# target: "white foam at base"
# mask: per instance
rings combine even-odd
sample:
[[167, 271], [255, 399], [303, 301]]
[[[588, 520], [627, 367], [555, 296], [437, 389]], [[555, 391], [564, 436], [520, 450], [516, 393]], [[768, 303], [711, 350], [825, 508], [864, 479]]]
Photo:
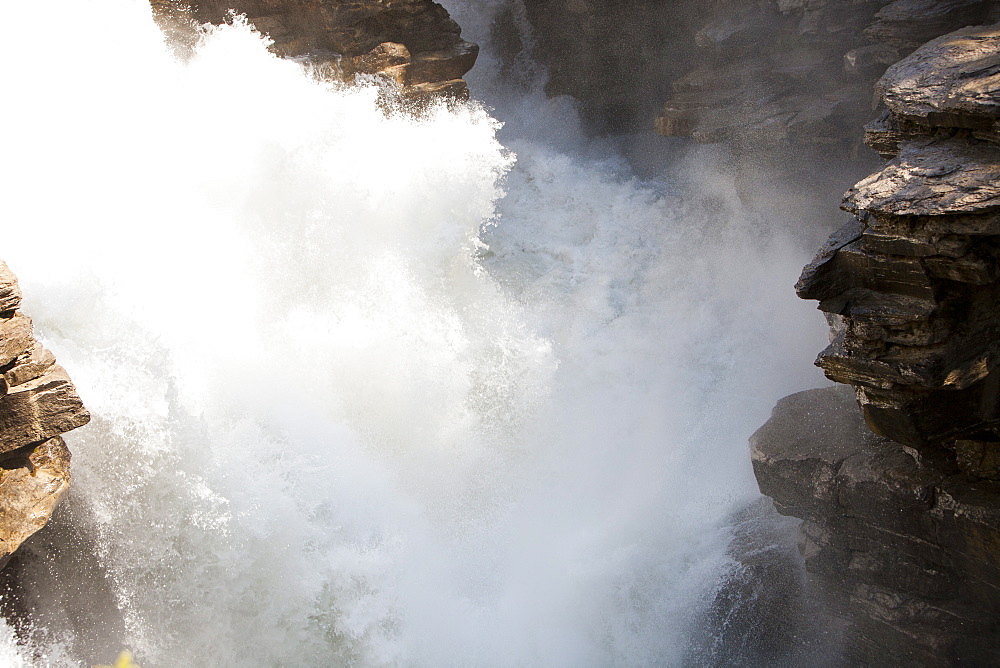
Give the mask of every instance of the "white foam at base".
[[[39, 335], [69, 370], [94, 420], [66, 438], [74, 451], [73, 519], [90, 537], [111, 597], [69, 625], [60, 596], [74, 587], [72, 566], [55, 559], [36, 620], [35, 648], [17, 649], [2, 626], [0, 657], [14, 666], [21, 655], [63, 652], [84, 664], [110, 662], [109, 647], [131, 647], [142, 665], [587, 665], [676, 663], [684, 653], [689, 626], [710, 601], [726, 566], [727, 516], [755, 494], [744, 442], [778, 396], [814, 379], [797, 371], [823, 332], [800, 344], [800, 311], [787, 287], [802, 259], [799, 249], [749, 225], [733, 196], [715, 189], [713, 210], [571, 158], [534, 140], [512, 144], [518, 159], [494, 139], [498, 124], [477, 104], [437, 109], [419, 119], [381, 112], [374, 88], [338, 88], [313, 82], [293, 63], [274, 59], [245, 25], [213, 30], [189, 64], [173, 60], [141, 2], [61, 0], [48, 4], [44, 45], [34, 30], [13, 31], [0, 47], [10, 103], [3, 108], [3, 257], [20, 278]], [[40, 10], [20, 4], [8, 10], [10, 25], [31, 26]]]

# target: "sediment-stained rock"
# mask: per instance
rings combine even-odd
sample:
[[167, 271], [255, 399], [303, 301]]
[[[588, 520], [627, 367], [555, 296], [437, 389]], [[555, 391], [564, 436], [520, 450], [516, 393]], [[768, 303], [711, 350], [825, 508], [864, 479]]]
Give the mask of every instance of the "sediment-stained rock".
[[0, 454], [48, 439], [84, 425], [89, 421], [89, 414], [83, 406], [68, 375], [63, 368], [52, 364], [41, 376], [10, 388], [0, 402]]
[[0, 262], [0, 315], [7, 316], [11, 314], [18, 306], [21, 300], [21, 293], [15, 276], [4, 263]]
[[462, 77], [471, 69], [478, 55], [478, 46], [462, 39], [460, 28], [440, 5], [430, 0], [302, 0], [293, 3], [268, 0], [198, 0], [189, 3], [176, 0], [151, 0], [155, 14], [167, 34], [182, 45], [192, 41], [191, 32], [194, 24], [221, 24], [231, 19], [231, 11], [245, 16], [254, 27], [272, 40], [272, 50], [278, 55], [307, 62], [328, 77], [349, 80], [360, 74], [381, 75], [395, 82], [412, 98], [425, 98], [429, 95], [442, 93], [467, 98], [468, 90]]
[[69, 486], [69, 450], [58, 435], [86, 424], [90, 418], [65, 370], [56, 364], [54, 356], [33, 338], [31, 320], [18, 310], [21, 294], [13, 274], [4, 263], [0, 261], [0, 568], [6, 563], [12, 553], [30, 536], [44, 525]]

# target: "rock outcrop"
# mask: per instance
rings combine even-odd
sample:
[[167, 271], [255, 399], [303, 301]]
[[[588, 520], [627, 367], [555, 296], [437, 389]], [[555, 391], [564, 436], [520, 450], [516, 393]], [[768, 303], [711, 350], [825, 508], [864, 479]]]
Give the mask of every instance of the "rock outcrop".
[[864, 424], [849, 388], [841, 386], [792, 394], [779, 402], [771, 418], [751, 439], [753, 466], [763, 493], [771, 497], [780, 512], [802, 518], [799, 543], [813, 590], [821, 594], [831, 612], [850, 622], [843, 641], [849, 663], [865, 665], [998, 665], [1000, 654], [1000, 483], [965, 474], [945, 452], [921, 451], [872, 434]]
[[298, 59], [309, 63], [327, 77], [348, 81], [360, 74], [381, 75], [397, 83], [411, 99], [425, 99], [430, 95], [444, 94], [463, 98], [468, 96], [468, 89], [462, 77], [475, 64], [479, 46], [461, 39], [460, 28], [440, 5], [430, 0], [300, 0], [294, 3], [269, 0], [198, 0], [189, 3], [176, 0], [150, 0], [156, 16], [166, 33], [182, 44], [191, 41], [195, 24], [221, 24], [231, 19], [232, 12], [244, 15], [254, 27], [273, 41], [272, 50], [279, 56]]
[[55, 363], [55, 357], [33, 338], [31, 319], [18, 311], [21, 295], [16, 279], [4, 263], [0, 262], [0, 568], [6, 563], [12, 553], [31, 535], [45, 525], [53, 510], [68, 488], [70, 453], [59, 435], [86, 424], [90, 417], [64, 369]]
[[[549, 96], [570, 95], [578, 101], [582, 118], [589, 129], [600, 134], [611, 132], [649, 132], [657, 111], [670, 92], [670, 83], [683, 74], [688, 66], [687, 55], [694, 50], [694, 29], [706, 3], [689, 1], [668, 3], [639, 0], [628, 2], [602, 2], [598, 0], [534, 0], [523, 4], [524, 15], [530, 26], [530, 35], [516, 45], [514, 49], [531, 49], [530, 59], [544, 64], [547, 73], [546, 92]], [[524, 28], [514, 21], [514, 3], [509, 3], [497, 19], [494, 36], [507, 40]], [[495, 50], [511, 55], [510, 45], [500, 43]]]
[[[961, 30], [934, 40], [888, 70], [878, 86], [888, 111], [867, 129], [867, 141], [883, 154], [895, 156], [883, 169], [856, 184], [845, 196], [843, 207], [856, 217], [805, 271], [797, 286], [800, 297], [820, 300], [820, 309], [844, 319], [843, 331], [817, 361], [831, 379], [856, 386], [867, 424], [877, 433], [910, 446], [953, 446], [956, 440], [986, 443], [1000, 441], [1000, 281], [1000, 90], [1000, 26]], [[988, 470], [977, 468], [968, 472], [988, 477]]]
[[890, 161], [883, 168], [858, 183], [846, 193], [842, 208], [854, 215], [804, 271], [796, 287], [801, 298], [818, 300], [835, 325], [833, 342], [816, 360], [830, 379], [852, 385], [800, 393], [780, 401], [771, 420], [751, 438], [754, 469], [762, 492], [772, 498], [779, 512], [804, 519], [799, 541], [808, 572], [834, 612], [850, 622], [845, 648], [851, 660], [870, 665], [995, 665], [1000, 663], [1000, 281], [1000, 24], [965, 28], [933, 40], [887, 70], [876, 88], [887, 110], [866, 128], [866, 142]]
[[668, 99], [655, 123], [657, 132], [669, 136], [688, 136], [700, 142], [734, 141], [759, 147], [770, 144], [824, 145], [849, 144], [855, 141], [856, 129], [869, 115], [872, 85], [886, 68], [927, 40], [966, 25], [1000, 20], [1000, 3], [990, 0], [762, 0], [751, 3], [713, 3], [705, 15], [709, 17], [696, 34], [700, 65], [673, 82], [673, 95]]

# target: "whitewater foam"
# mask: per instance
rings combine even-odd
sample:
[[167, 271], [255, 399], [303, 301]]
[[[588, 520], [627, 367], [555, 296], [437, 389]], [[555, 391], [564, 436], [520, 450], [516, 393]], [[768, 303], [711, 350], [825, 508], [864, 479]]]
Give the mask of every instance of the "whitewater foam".
[[[127, 646], [143, 665], [219, 664], [587, 665], [676, 663], [728, 565], [726, 518], [755, 495], [744, 443], [778, 396], [815, 380], [802, 372], [823, 327], [799, 342], [800, 308], [787, 287], [804, 257], [794, 244], [748, 220], [735, 195], [712, 183], [712, 215], [695, 195], [679, 197], [531, 139], [497, 143], [498, 123], [478, 104], [438, 106], [417, 118], [383, 111], [376, 87], [345, 87], [314, 81], [298, 65], [271, 57], [259, 36], [242, 24], [210, 30], [190, 62], [180, 63], [167, 50], [142, 2], [52, 2], [45, 51], [23, 30], [2, 44], [4, 86], [16, 103], [4, 107], [3, 255], [20, 279], [40, 337], [70, 372], [94, 420], [66, 437], [74, 452], [72, 497], [24, 565], [33, 625], [18, 649], [7, 626], [0, 627], [0, 656], [9, 664], [45, 656], [105, 664]], [[33, 12], [21, 2], [9, 21], [32, 26]]]

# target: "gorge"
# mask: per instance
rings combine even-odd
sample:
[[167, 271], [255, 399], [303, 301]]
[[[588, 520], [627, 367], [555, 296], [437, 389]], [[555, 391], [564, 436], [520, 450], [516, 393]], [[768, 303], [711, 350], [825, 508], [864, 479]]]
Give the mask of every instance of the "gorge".
[[[108, 663], [125, 647], [144, 665], [742, 665], [879, 663], [889, 654], [928, 664], [995, 661], [997, 561], [992, 418], [993, 153], [997, 105], [991, 33], [962, 38], [984, 44], [982, 67], [959, 71], [987, 111], [948, 110], [913, 114], [914, 90], [884, 78], [878, 88], [889, 109], [867, 129], [868, 142], [897, 161], [885, 166], [860, 144], [883, 69], [942, 34], [999, 19], [993, 2], [859, 2], [657, 3], [351, 1], [200, 3], [59, 0], [45, 20], [52, 48], [37, 50], [30, 34], [13, 34], [3, 47], [5, 81], [19, 103], [5, 108], [6, 148], [3, 255], [18, 278], [39, 339], [69, 371], [92, 419], [64, 437], [73, 452], [73, 485], [47, 526], [24, 544], [2, 572], [0, 660], [9, 665]], [[826, 322], [791, 288], [825, 237], [843, 224], [836, 198], [855, 181], [846, 205], [858, 217], [803, 274], [797, 289], [837, 318], [822, 368], [835, 380], [858, 384], [865, 418], [847, 391], [827, 386], [810, 361], [826, 344]], [[900, 212], [891, 190], [914, 179], [916, 188], [974, 194], [965, 208]], [[977, 411], [940, 410], [963, 427], [905, 422], [952, 398], [951, 390], [976, 392]], [[927, 317], [888, 322], [893, 301], [929, 303]], [[915, 171], [904, 161], [936, 142], [952, 152], [945, 167], [932, 151]], [[943, 83], [949, 70], [916, 53]], [[28, 24], [32, 8], [17, 7], [9, 20]], [[937, 366], [911, 362], [927, 352], [945, 360]]]

